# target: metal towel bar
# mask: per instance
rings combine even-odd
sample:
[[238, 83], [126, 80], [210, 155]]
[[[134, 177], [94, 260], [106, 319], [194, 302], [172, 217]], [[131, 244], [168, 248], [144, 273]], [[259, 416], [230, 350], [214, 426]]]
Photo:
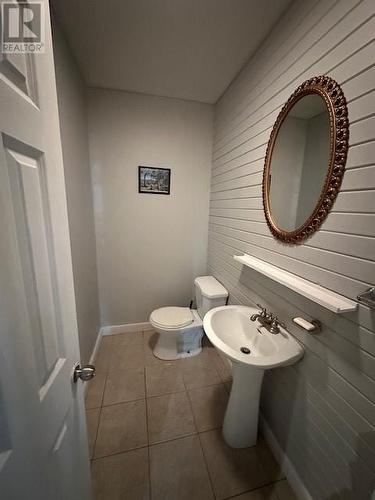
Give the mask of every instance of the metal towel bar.
[[375, 287], [371, 287], [357, 296], [357, 300], [362, 303], [366, 305], [372, 309], [375, 309]]

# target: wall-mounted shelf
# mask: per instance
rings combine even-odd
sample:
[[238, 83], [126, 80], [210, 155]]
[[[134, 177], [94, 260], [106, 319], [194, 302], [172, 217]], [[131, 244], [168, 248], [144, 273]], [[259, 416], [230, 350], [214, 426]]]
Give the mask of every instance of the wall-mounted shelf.
[[233, 259], [247, 266], [280, 283], [305, 297], [338, 314], [355, 311], [359, 305], [356, 302], [323, 287], [275, 266], [257, 258], [245, 254], [239, 256], [235, 255]]

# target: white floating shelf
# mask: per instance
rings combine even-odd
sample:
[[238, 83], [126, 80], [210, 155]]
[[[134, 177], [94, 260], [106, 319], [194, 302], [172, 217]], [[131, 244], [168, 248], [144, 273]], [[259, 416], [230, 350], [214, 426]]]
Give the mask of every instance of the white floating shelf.
[[289, 272], [281, 269], [260, 259], [259, 259], [246, 254], [238, 256], [235, 254], [234, 259], [243, 264], [282, 284], [305, 297], [338, 314], [355, 311], [359, 305], [354, 301], [349, 299], [341, 295]]

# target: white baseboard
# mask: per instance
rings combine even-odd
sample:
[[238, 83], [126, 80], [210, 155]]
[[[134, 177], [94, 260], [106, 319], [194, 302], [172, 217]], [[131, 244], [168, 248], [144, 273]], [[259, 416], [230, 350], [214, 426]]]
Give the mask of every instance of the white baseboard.
[[292, 488], [300, 500], [313, 500], [305, 485], [299, 476], [295, 468], [276, 439], [271, 429], [262, 415], [260, 415], [260, 427], [263, 435], [267, 443], [268, 444], [287, 479]]
[[89, 360], [89, 364], [94, 364], [97, 354], [101, 342], [102, 336], [102, 329], [100, 329], [97, 335], [97, 337]]
[[101, 328], [101, 335], [110, 335], [126, 333], [139, 332], [146, 330], [152, 329], [152, 328], [149, 322], [143, 322], [139, 323], [133, 323], [118, 325], [109, 326], [105, 326]]

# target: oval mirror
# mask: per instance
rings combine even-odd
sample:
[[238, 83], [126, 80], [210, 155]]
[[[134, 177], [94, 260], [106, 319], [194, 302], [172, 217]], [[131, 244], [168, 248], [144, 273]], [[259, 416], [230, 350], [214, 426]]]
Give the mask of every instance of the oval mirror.
[[345, 167], [348, 145], [348, 118], [346, 101], [340, 86], [329, 77], [323, 76], [313, 78], [303, 83], [292, 95], [282, 109], [273, 127], [267, 149], [263, 180], [263, 201], [267, 223], [275, 237], [287, 243], [300, 243], [315, 232], [328, 214], [336, 197], [340, 187]]

